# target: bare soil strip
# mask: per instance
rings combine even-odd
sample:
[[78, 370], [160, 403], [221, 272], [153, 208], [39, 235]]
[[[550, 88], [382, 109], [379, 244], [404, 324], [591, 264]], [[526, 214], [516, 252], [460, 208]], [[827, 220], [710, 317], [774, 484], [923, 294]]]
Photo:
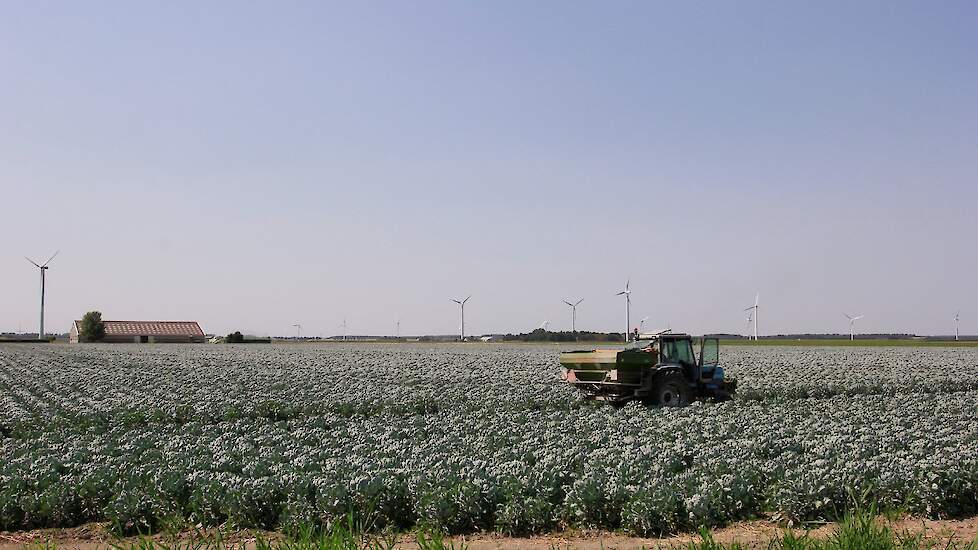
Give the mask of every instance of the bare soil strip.
[[[606, 532], [567, 531], [524, 538], [516, 538], [490, 534], [479, 534], [452, 538], [457, 546], [463, 542], [471, 550], [513, 549], [518, 550], [612, 550], [668, 548], [683, 547], [700, 538], [698, 534], [691, 533], [659, 538], [641, 538]], [[108, 534], [105, 524], [90, 524], [70, 529], [49, 529], [14, 532], [0, 532], [0, 550], [12, 550], [35, 544], [55, 544], [59, 549], [102, 550], [118, 545], [138, 542], [137, 538], [117, 539]], [[905, 518], [890, 522], [881, 518], [880, 522], [886, 522], [898, 533], [922, 534], [927, 540], [944, 545], [949, 542], [964, 544], [978, 540], [978, 517], [961, 520], [932, 520], [917, 518]], [[751, 521], [738, 523], [711, 531], [715, 541], [725, 543], [740, 543], [750, 548], [764, 549], [770, 540], [779, 536], [785, 528], [770, 521]], [[248, 545], [255, 540], [252, 532], [243, 532], [225, 538], [226, 542]], [[813, 538], [826, 538], [836, 530], [836, 524], [827, 524], [808, 531]], [[412, 535], [404, 535], [399, 538], [398, 547], [408, 549], [418, 548]], [[195, 537], [188, 531], [179, 535], [176, 540], [189, 541]], [[161, 542], [172, 541], [172, 537], [159, 535], [152, 538]], [[277, 533], [262, 533], [267, 538], [279, 538]], [[795, 529], [795, 534], [803, 534], [805, 530]]]

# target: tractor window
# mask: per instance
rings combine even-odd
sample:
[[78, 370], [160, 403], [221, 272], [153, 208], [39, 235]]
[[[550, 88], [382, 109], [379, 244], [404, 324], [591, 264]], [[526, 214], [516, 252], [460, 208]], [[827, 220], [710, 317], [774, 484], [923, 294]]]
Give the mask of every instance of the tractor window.
[[695, 364], [695, 361], [690, 340], [668, 340], [661, 343], [663, 361], [671, 363], [691, 364]]
[[719, 361], [719, 347], [718, 340], [714, 338], [703, 339], [701, 350], [701, 365], [704, 367], [714, 367], [718, 365]]

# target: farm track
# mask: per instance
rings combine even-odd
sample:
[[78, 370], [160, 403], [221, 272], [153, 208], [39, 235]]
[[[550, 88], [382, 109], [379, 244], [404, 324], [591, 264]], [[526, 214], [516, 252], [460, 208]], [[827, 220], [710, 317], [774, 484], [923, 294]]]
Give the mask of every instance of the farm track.
[[[699, 533], [682, 533], [661, 537], [636, 537], [614, 532], [569, 530], [546, 533], [528, 537], [510, 537], [496, 533], [478, 533], [450, 538], [446, 543], [460, 547], [464, 544], [468, 550], [502, 550], [507, 549], [530, 550], [595, 550], [614, 549], [623, 550], [688, 548], [690, 543], [702, 541]], [[115, 548], [146, 548], [147, 537], [118, 538], [109, 533], [107, 524], [89, 524], [73, 528], [0, 533], [0, 550], [19, 550], [28, 546], [51, 545], [64, 550], [109, 550]], [[978, 540], [978, 517], [949, 520], [934, 520], [918, 517], [905, 517], [890, 519], [880, 516], [876, 523], [889, 527], [896, 534], [920, 537], [920, 547], [961, 548]], [[711, 532], [712, 540], [726, 545], [739, 544], [748, 549], [769, 549], [771, 541], [780, 538], [786, 531], [785, 526], [771, 521], [751, 520], [720, 527]], [[282, 540], [282, 533], [245, 531], [222, 534], [225, 545], [208, 546], [202, 542], [217, 537], [214, 529], [202, 533], [187, 531], [169, 535], [156, 535], [148, 538], [160, 546], [175, 547], [175, 543], [204, 550], [226, 548], [228, 544], [253, 548], [257, 534], [268, 540]], [[814, 540], [824, 540], [839, 530], [838, 523], [827, 523], [789, 531], [800, 536], [806, 534]], [[397, 537], [397, 549], [418, 550], [417, 536], [404, 534]]]

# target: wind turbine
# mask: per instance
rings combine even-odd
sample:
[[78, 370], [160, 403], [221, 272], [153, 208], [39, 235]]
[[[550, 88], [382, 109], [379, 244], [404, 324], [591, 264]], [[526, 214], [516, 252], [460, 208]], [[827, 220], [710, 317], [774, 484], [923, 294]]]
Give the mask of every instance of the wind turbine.
[[640, 330], [639, 328], [640, 333], [644, 332], [644, 323], [649, 320], [649, 319], [648, 315], [640, 320]]
[[576, 307], [583, 301], [583, 297], [576, 302], [573, 303], [568, 300], [563, 300], [563, 302], [572, 308], [572, 332], [576, 333]]
[[848, 313], [844, 313], [845, 317], [849, 320], [850, 328], [850, 340], [853, 341], [854, 339], [854, 325], [856, 320], [862, 319], [865, 315], [850, 316]]
[[750, 328], [753, 318], [753, 309], [749, 309], [748, 312], [746, 319], [747, 323], [748, 331], [748, 339], [750, 339]]
[[398, 319], [395, 324], [395, 337], [398, 338], [400, 337], [400, 327], [401, 321]]
[[43, 339], [44, 335], [44, 315], [45, 293], [45, 274], [49, 264], [60, 251], [56, 251], [47, 261], [40, 265], [25, 256], [26, 259], [40, 270], [41, 280], [40, 316], [40, 323], [38, 339]]
[[467, 301], [471, 298], [471, 294], [463, 300], [451, 299], [454, 302], [460, 305], [461, 315], [461, 324], [460, 333], [461, 337], [460, 340], [464, 342], [465, 341], [464, 318], [464, 308]]
[[626, 342], [630, 341], [630, 277], [626, 280], [626, 284], [624, 289], [616, 294], [618, 296], [625, 295], [626, 322], [626, 330], [624, 334], [625, 343]]
[[548, 329], [549, 322], [550, 321], [546, 320], [541, 323], [541, 325], [537, 328], [542, 329], [546, 332]]
[[954, 317], [955, 325], [955, 341], [959, 341], [959, 328], [960, 314], [960, 310], [958, 310], [955, 315]]
[[300, 339], [301, 335], [301, 324], [297, 323], [296, 324], [292, 324], [291, 326], [296, 328], [297, 332], [296, 340]]
[[752, 315], [753, 318], [753, 340], [758, 341], [758, 334], [757, 321], [759, 306], [759, 291], [755, 297], [755, 301], [754, 305], [744, 309], [744, 311], [750, 312], [748, 315], [748, 319], [749, 321]]
[[342, 338], [343, 342], [344, 341], [346, 340], [347, 328], [347, 323], [345, 318], [343, 318], [343, 322], [338, 326], [343, 329]]

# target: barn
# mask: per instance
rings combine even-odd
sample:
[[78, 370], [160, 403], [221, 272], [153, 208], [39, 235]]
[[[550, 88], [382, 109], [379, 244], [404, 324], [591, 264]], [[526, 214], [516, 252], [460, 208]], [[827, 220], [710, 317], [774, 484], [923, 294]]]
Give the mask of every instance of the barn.
[[[100, 342], [113, 343], [201, 343], [205, 342], [205, 336], [198, 323], [194, 321], [103, 321], [105, 329], [105, 338]], [[81, 320], [74, 320], [68, 339], [72, 343], [78, 343], [81, 324]]]

